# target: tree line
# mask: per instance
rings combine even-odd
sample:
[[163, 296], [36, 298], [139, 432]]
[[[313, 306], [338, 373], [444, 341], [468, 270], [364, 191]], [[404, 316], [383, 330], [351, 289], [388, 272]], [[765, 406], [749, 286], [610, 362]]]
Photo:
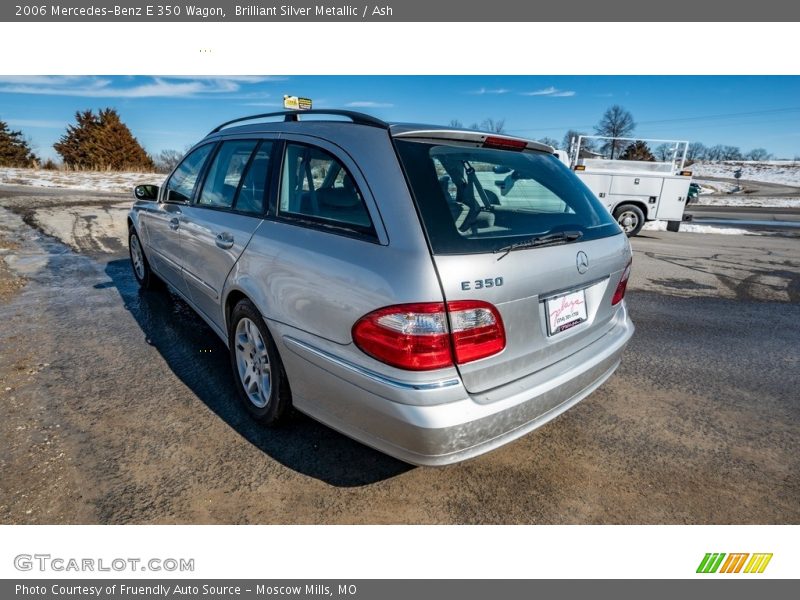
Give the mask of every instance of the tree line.
[[[74, 123], [67, 126], [66, 131], [52, 147], [60, 157], [62, 167], [69, 170], [153, 171], [158, 170], [165, 171], [172, 170], [183, 154], [174, 150], [165, 150], [155, 157], [148, 154], [121, 118], [116, 109], [104, 108], [96, 112], [92, 110], [76, 111]], [[34, 167], [55, 168], [59, 167], [51, 160], [42, 162], [33, 150], [21, 131], [12, 130], [5, 121], [0, 120], [0, 166], [11, 167]]]
[[[68, 125], [65, 132], [53, 147], [60, 157], [63, 168], [78, 170], [122, 170], [167, 172], [173, 169], [184, 155], [178, 150], [164, 150], [154, 157], [146, 152], [115, 109], [105, 108], [95, 112], [91, 110], [76, 111], [74, 124]], [[583, 140], [582, 148], [606, 157], [631, 160], [670, 161], [674, 150], [672, 144], [660, 144], [652, 148], [642, 140], [631, 142], [616, 140]], [[32, 167], [59, 168], [51, 159], [42, 163], [21, 131], [12, 130], [5, 121], [0, 120], [0, 167]], [[719, 144], [708, 147], [700, 142], [689, 143], [686, 159], [691, 162], [737, 160], [765, 161], [774, 157], [765, 148], [756, 148], [744, 153], [739, 147]], [[594, 128], [594, 135], [619, 138], [632, 138], [637, 126], [632, 114], [621, 106], [615, 104], [606, 110]], [[576, 139], [587, 133], [569, 129], [560, 142], [550, 137], [543, 137], [538, 140], [555, 148], [569, 150]], [[506, 119], [487, 118], [480, 123], [472, 123], [469, 128], [498, 133], [506, 133]], [[464, 123], [454, 118], [450, 123], [451, 127], [462, 128]]]
[[[581, 143], [582, 148], [612, 159], [656, 161], [670, 161], [674, 150], [674, 144], [659, 144], [652, 148], [642, 140], [632, 141], [611, 140], [601, 141], [584, 139]], [[744, 152], [737, 146], [719, 144], [708, 147], [700, 142], [693, 142], [688, 145], [686, 158], [689, 162], [742, 160], [765, 161], [775, 157], [763, 147]], [[613, 105], [606, 110], [593, 130], [593, 135], [618, 138], [634, 138], [636, 123], [631, 112], [619, 105]], [[569, 129], [560, 141], [550, 137], [541, 137], [537, 141], [568, 152], [580, 136], [590, 135], [587, 132]], [[480, 123], [473, 123], [469, 128], [498, 133], [507, 133], [505, 126], [505, 119], [486, 119]], [[454, 118], [449, 125], [455, 127], [463, 127], [462, 122]]]

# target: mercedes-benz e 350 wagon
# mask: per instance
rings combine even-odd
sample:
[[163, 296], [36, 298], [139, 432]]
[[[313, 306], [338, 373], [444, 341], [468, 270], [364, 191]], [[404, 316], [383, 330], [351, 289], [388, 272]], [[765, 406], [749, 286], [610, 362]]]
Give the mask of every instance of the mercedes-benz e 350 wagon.
[[514, 137], [445, 127], [389, 124], [358, 112], [313, 110], [246, 117], [220, 125], [190, 151], [161, 186], [138, 186], [128, 222], [130, 254], [136, 279], [145, 288], [162, 279], [190, 304], [227, 345], [239, 396], [253, 417], [266, 425], [278, 422], [290, 406], [367, 445], [415, 465], [446, 465], [484, 453], [539, 427], [586, 397], [613, 373], [634, 330], [623, 301], [632, 263], [629, 242], [607, 210], [546, 145]]

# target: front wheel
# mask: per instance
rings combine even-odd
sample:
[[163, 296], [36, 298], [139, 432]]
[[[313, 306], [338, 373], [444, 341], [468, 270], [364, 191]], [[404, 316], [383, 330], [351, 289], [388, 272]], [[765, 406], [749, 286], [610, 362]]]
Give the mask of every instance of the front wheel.
[[644, 225], [645, 219], [643, 212], [638, 206], [631, 204], [623, 204], [616, 208], [613, 215], [617, 222], [628, 237], [632, 237], [638, 234]]
[[157, 277], [152, 271], [143, 249], [142, 244], [135, 229], [132, 226], [129, 232], [129, 251], [132, 268], [136, 279], [140, 287], [144, 289], [152, 289], [158, 287], [160, 282]]
[[258, 310], [249, 300], [243, 299], [232, 310], [229, 329], [229, 346], [231, 365], [236, 383], [237, 391], [241, 401], [252, 417], [261, 424], [270, 425], [278, 424], [283, 418], [292, 401], [286, 375], [276, 347]]

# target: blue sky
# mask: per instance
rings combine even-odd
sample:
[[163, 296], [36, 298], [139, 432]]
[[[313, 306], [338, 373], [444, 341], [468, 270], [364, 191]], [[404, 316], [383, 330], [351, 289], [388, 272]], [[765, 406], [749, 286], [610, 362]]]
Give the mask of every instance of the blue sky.
[[347, 108], [361, 110], [387, 120], [445, 124], [456, 118], [467, 125], [489, 118], [505, 119], [507, 132], [533, 138], [548, 136], [560, 141], [568, 128], [590, 132], [608, 106], [618, 104], [631, 111], [638, 125], [634, 134], [640, 137], [678, 139], [739, 146], [743, 151], [762, 146], [778, 157], [793, 158], [800, 155], [800, 76], [307, 76], [285, 77], [255, 76], [156, 76], [0, 76], [0, 118], [26, 134], [40, 156], [57, 158], [52, 148], [77, 110], [115, 107], [147, 151], [154, 154], [169, 148], [182, 150], [198, 140], [220, 122], [244, 115], [281, 109], [283, 93], [313, 98], [315, 108]]

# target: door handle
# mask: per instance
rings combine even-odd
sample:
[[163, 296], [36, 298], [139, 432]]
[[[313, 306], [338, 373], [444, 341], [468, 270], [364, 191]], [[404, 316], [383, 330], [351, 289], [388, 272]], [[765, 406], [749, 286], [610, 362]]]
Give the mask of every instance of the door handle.
[[179, 219], [176, 217], [174, 217], [170, 219], [169, 224], [170, 229], [175, 230], [179, 229]]
[[222, 249], [229, 249], [233, 246], [234, 242], [233, 236], [229, 233], [225, 232], [216, 235], [215, 242], [218, 247]]

